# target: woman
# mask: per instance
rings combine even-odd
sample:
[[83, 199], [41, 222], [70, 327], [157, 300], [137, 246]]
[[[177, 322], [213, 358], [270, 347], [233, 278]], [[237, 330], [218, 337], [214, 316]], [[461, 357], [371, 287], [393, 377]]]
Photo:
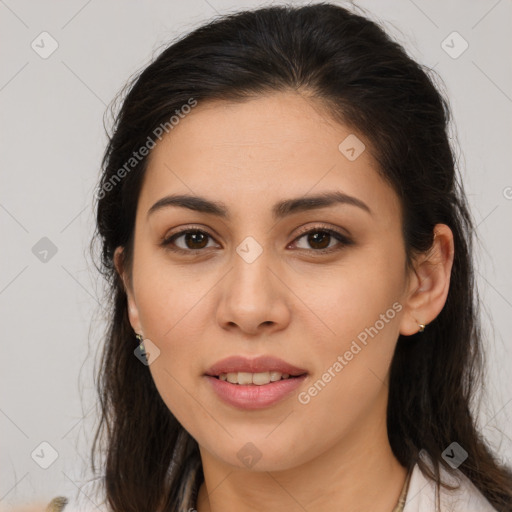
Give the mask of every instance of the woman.
[[105, 492], [109, 511], [259, 510], [484, 511], [512, 510], [512, 472], [499, 464], [479, 434], [470, 405], [480, 370], [481, 342], [471, 256], [472, 223], [447, 134], [450, 110], [425, 70], [373, 22], [336, 5], [318, 4], [301, 7], [272, 7], [221, 17], [173, 43], [131, 83], [105, 154], [103, 172], [97, 193], [97, 236], [102, 242], [101, 270], [110, 284], [112, 310], [99, 381], [102, 416], [92, 453], [104, 452]]

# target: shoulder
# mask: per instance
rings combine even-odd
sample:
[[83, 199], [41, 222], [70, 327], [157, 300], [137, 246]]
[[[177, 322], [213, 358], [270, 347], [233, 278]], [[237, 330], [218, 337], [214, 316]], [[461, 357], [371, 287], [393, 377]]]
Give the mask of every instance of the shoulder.
[[49, 502], [43, 512], [107, 512], [108, 510], [103, 503], [98, 504], [94, 502], [89, 498], [87, 500], [83, 500], [71, 495], [69, 496], [56, 496]]
[[66, 497], [62, 496], [58, 496], [54, 498], [53, 498], [50, 503], [46, 506], [45, 512], [60, 512], [64, 510], [69, 501]]
[[[497, 512], [481, 493], [474, 485], [461, 471], [457, 470], [455, 474], [450, 473], [440, 466], [441, 480], [456, 489], [450, 490], [440, 486], [439, 493], [437, 488], [436, 483], [422, 473], [418, 465], [415, 465], [411, 476], [405, 504], [403, 512], [431, 512], [435, 510], [438, 493], [441, 507], [441, 512]], [[423, 452], [422, 456], [427, 458], [428, 464], [432, 467], [430, 460]]]

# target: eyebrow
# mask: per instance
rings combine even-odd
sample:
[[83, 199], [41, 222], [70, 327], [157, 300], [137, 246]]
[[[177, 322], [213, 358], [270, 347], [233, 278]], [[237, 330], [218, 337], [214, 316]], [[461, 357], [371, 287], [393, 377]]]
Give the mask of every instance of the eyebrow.
[[[366, 203], [357, 198], [338, 191], [332, 191], [319, 194], [284, 200], [275, 204], [272, 209], [273, 219], [279, 219], [300, 212], [323, 208], [339, 204], [351, 205], [359, 208], [372, 215], [372, 212]], [[147, 216], [164, 208], [171, 207], [177, 207], [186, 208], [191, 210], [216, 216], [227, 220], [230, 219], [229, 211], [224, 203], [207, 199], [199, 196], [187, 195], [179, 194], [181, 195], [168, 195], [158, 200], [148, 211]]]

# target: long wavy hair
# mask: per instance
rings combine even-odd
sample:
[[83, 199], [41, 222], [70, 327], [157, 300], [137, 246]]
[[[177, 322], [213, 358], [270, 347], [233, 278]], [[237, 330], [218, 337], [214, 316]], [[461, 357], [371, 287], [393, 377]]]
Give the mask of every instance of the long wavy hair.
[[[273, 6], [221, 16], [171, 43], [127, 84], [116, 99], [122, 101], [114, 120], [102, 163], [102, 172], [95, 195], [96, 227], [90, 250], [98, 257], [97, 267], [107, 281], [104, 305], [109, 313], [97, 382], [101, 415], [92, 448], [92, 470], [97, 471], [97, 455], [101, 455], [102, 482], [108, 506], [115, 512], [182, 511], [195, 506], [198, 488], [204, 478], [198, 446], [165, 405], [154, 384], [149, 369], [132, 354], [138, 344], [128, 319], [125, 289], [114, 265], [113, 256], [117, 246], [124, 246], [124, 267], [130, 275], [133, 250], [135, 213], [148, 158], [139, 152], [164, 125], [172, 138], [170, 118], [191, 101], [226, 100], [242, 101], [276, 91], [304, 91], [327, 106], [333, 118], [363, 133], [370, 142], [381, 173], [398, 194], [401, 203], [407, 262], [411, 269], [413, 256], [432, 247], [434, 225], [446, 223], [453, 231], [455, 250], [449, 293], [443, 310], [421, 335], [399, 336], [390, 370], [387, 423], [390, 446], [399, 462], [409, 469], [417, 463], [424, 474], [441, 486], [439, 464], [450, 470], [441, 453], [455, 440], [470, 454], [459, 468], [499, 512], [512, 510], [512, 472], [493, 455], [478, 430], [475, 419], [475, 398], [483, 380], [482, 338], [472, 258], [474, 227], [450, 142], [450, 110], [431, 70], [415, 62], [379, 25], [365, 16], [325, 2], [306, 6]], [[434, 462], [433, 470], [419, 456], [424, 449]], [[98, 240], [102, 247], [95, 251]]]

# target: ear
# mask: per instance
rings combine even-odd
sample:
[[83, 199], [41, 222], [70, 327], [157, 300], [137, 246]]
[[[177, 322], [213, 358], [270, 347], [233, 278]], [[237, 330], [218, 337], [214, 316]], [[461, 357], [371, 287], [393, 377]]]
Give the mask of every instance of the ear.
[[139, 313], [136, 305], [132, 287], [125, 268], [124, 267], [124, 248], [120, 246], [115, 249], [113, 260], [116, 270], [122, 280], [125, 292], [127, 296], [128, 310], [129, 321], [136, 334], [144, 334], [140, 322]]
[[450, 278], [454, 255], [454, 249], [453, 234], [450, 228], [444, 224], [437, 224], [434, 229], [434, 240], [432, 248], [418, 257], [414, 263], [414, 269], [411, 273], [408, 285], [407, 298], [404, 305], [404, 311], [400, 325], [400, 334], [408, 336], [414, 334], [419, 331], [419, 324], [427, 325], [435, 319], [444, 307], [450, 286]]

